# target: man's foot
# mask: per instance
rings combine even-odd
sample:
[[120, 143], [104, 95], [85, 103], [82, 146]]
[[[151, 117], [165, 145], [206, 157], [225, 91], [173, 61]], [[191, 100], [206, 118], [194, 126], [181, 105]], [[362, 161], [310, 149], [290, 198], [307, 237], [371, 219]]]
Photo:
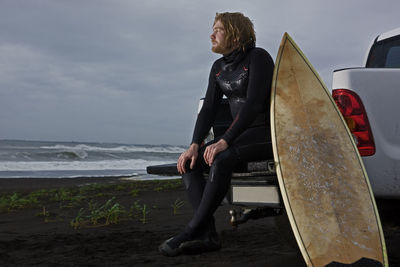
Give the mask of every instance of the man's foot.
[[163, 255], [172, 257], [177, 256], [181, 254], [200, 254], [200, 253], [218, 250], [222, 247], [217, 233], [215, 228], [214, 223], [207, 230], [196, 233], [188, 225], [183, 232], [165, 241], [159, 246], [159, 250]]
[[159, 246], [159, 250], [163, 255], [172, 257], [174, 256], [178, 256], [182, 251], [180, 247], [184, 242], [191, 241], [192, 239], [191, 235], [185, 231], [165, 241]]
[[209, 252], [219, 250], [221, 247], [221, 243], [218, 234], [215, 232], [208, 232], [201, 238], [197, 238], [193, 240], [184, 242], [180, 245], [181, 253], [186, 254], [200, 254], [205, 252]]

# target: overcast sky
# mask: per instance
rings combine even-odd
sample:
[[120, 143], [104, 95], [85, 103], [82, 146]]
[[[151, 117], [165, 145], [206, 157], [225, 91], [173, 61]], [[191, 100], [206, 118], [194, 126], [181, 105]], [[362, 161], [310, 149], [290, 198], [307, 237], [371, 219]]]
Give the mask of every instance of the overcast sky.
[[216, 12], [239, 11], [250, 17], [254, 24], [257, 35], [257, 46], [267, 49], [275, 60], [281, 37], [285, 31], [291, 34], [330, 89], [333, 69], [361, 66], [369, 44], [379, 34], [400, 26], [399, 19], [400, 1], [338, 0], [333, 1], [317, 0], [304, 1], [284, 0], [236, 1], [140, 0], [0, 0], [0, 139], [113, 142], [141, 144], [169, 144], [188, 145], [191, 139], [199, 99], [204, 96], [211, 64], [220, 56], [212, 53], [209, 37]]

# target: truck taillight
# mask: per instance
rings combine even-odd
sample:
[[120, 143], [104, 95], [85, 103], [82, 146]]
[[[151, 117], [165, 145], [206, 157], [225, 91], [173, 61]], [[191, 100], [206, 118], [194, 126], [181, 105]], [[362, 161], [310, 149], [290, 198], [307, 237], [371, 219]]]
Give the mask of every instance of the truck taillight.
[[355, 92], [345, 89], [336, 89], [332, 91], [332, 95], [344, 118], [348, 125], [350, 130], [353, 135], [361, 156], [370, 156], [375, 154], [375, 145], [371, 129], [365, 109], [363, 104], [359, 96]]

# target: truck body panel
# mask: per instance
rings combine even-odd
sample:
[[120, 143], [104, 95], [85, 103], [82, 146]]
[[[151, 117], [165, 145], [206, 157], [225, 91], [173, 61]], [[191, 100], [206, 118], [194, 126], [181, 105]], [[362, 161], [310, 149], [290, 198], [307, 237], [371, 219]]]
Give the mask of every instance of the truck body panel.
[[341, 89], [346, 89], [355, 92], [361, 99], [366, 111], [369, 121], [375, 144], [376, 151], [374, 155], [363, 157], [363, 161], [374, 193], [376, 197], [389, 198], [400, 198], [400, 121], [399, 112], [400, 90], [400, 28], [379, 35], [373, 40], [366, 55], [364, 62], [364, 67], [350, 68], [335, 70], [333, 74], [332, 90]]

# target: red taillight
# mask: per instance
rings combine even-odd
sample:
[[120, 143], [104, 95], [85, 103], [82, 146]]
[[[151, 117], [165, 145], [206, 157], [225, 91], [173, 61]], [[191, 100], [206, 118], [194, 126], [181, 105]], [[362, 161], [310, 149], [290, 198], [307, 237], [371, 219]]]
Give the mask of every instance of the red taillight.
[[332, 95], [347, 124], [349, 128], [352, 133], [355, 140], [361, 156], [370, 156], [375, 154], [375, 146], [373, 137], [372, 133], [366, 112], [363, 104], [359, 96], [355, 92], [345, 89], [336, 89], [332, 91]]

